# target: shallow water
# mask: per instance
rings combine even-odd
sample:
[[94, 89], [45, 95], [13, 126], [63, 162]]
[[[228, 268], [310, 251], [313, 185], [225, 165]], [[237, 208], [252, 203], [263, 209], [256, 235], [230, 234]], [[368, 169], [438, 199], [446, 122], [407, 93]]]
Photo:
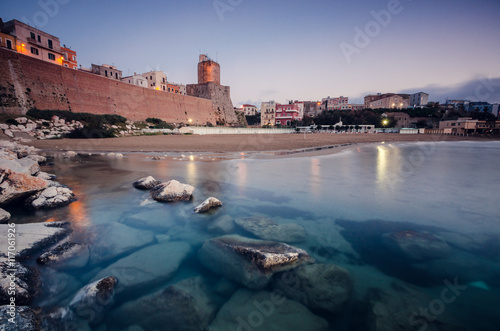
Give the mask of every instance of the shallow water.
[[[308, 240], [293, 246], [303, 248], [319, 262], [337, 264], [349, 270], [354, 281], [353, 296], [341, 315], [313, 312], [328, 320], [332, 329], [339, 330], [347, 329], [364, 318], [358, 311], [367, 301], [367, 293], [381, 290], [393, 294], [398, 292], [394, 283], [404, 284], [418, 294], [418, 306], [431, 309], [440, 320], [472, 330], [495, 330], [500, 323], [497, 308], [500, 297], [500, 208], [498, 202], [500, 142], [440, 142], [435, 143], [381, 144], [360, 145], [333, 155], [279, 159], [253, 159], [243, 155], [238, 159], [213, 162], [198, 155], [182, 161], [168, 157], [164, 160], [154, 161], [142, 154], [128, 154], [122, 159], [99, 156], [88, 156], [71, 159], [56, 158], [53, 166], [42, 169], [57, 175], [59, 181], [74, 190], [78, 200], [67, 207], [16, 216], [13, 222], [72, 221], [74, 241], [90, 245], [91, 255], [88, 265], [78, 268], [67, 266], [41, 267], [44, 283], [43, 292], [35, 303], [47, 311], [67, 304], [81, 287], [92, 281], [108, 266], [145, 248], [150, 248], [159, 264], [166, 252], [153, 249], [167, 242], [188, 243], [190, 248], [174, 275], [133, 276], [141, 267], [127, 275], [133, 287], [120, 289], [105, 318], [100, 321], [84, 316], [95, 330], [114, 330], [125, 329], [133, 324], [124, 325], [115, 311], [124, 304], [192, 276], [203, 275], [215, 286], [220, 282], [220, 277], [203, 267], [197, 257], [197, 252], [205, 240], [229, 233], [253, 236], [235, 226], [222, 230], [213, 227], [213, 223], [226, 215], [232, 218], [256, 216], [266, 216], [281, 224], [294, 223], [304, 226]], [[134, 189], [131, 183], [148, 174], [162, 181], [172, 179], [195, 186], [194, 201], [170, 204], [152, 202], [148, 193]], [[387, 243], [387, 234], [403, 231], [430, 234], [445, 242], [450, 252], [437, 258], [424, 251], [424, 259], [412, 258]], [[192, 209], [210, 195], [219, 198], [224, 204], [222, 208], [204, 215], [193, 214]], [[449, 303], [438, 302], [444, 288], [456, 280], [461, 285], [470, 284]]]

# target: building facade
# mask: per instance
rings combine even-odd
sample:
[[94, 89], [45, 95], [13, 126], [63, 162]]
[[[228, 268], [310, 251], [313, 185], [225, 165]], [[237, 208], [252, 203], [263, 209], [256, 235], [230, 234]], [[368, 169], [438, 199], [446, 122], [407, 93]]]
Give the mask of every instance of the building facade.
[[171, 83], [168, 83], [167, 81], [167, 92], [179, 94], [180, 93], [180, 89], [179, 85]]
[[257, 114], [257, 107], [254, 105], [244, 104], [242, 107], [243, 112], [245, 116], [253, 116]]
[[302, 119], [300, 107], [299, 103], [292, 103], [288, 104], [276, 104], [275, 119], [275, 124], [278, 125], [288, 126], [292, 125], [293, 121], [299, 121]]
[[62, 65], [63, 55], [61, 52], [60, 42], [59, 38], [32, 27], [17, 20], [10, 20], [12, 21], [5, 22], [2, 29], [2, 32], [16, 37], [16, 42], [15, 49], [19, 53], [58, 65]]
[[486, 102], [465, 102], [463, 106], [466, 111], [469, 112], [477, 111], [484, 112], [492, 113], [493, 109], [493, 106], [490, 104]]
[[218, 85], [222, 84], [221, 83], [220, 76], [220, 65], [216, 62], [211, 59], [205, 54], [201, 54], [199, 58], [198, 69], [198, 84], [203, 84], [207, 83], [212, 82]]
[[424, 106], [428, 104], [428, 102], [429, 94], [428, 94], [424, 92], [419, 92], [411, 95], [411, 99], [410, 104], [411, 107], [415, 107]]
[[63, 46], [62, 48], [61, 46], [61, 51], [63, 55], [62, 64], [65, 67], [73, 69], [77, 69], [77, 58], [76, 51], [70, 49]]
[[261, 125], [264, 126], [274, 126], [275, 124], [276, 103], [275, 101], [270, 101], [268, 102], [263, 102], [261, 105]]
[[16, 51], [16, 37], [15, 37], [11, 35], [0, 32], [0, 47]]
[[121, 81], [130, 84], [141, 87], [148, 88], [148, 82], [146, 78], [141, 75], [135, 74], [135, 72], [133, 76], [122, 77]]
[[324, 105], [324, 109], [322, 110], [327, 110], [331, 111], [336, 110], [342, 110], [349, 109], [345, 107], [349, 104], [349, 102], [348, 97], [347, 97], [339, 96], [341, 97], [332, 98], [328, 97], [322, 99], [322, 104]]
[[382, 114], [382, 117], [386, 118], [393, 117], [396, 121], [395, 127], [400, 128], [408, 128], [410, 125], [410, 117], [408, 114], [401, 112], [390, 112]]
[[162, 71], [150, 71], [152, 72], [143, 73], [142, 76], [146, 78], [148, 82], [148, 87], [154, 89], [163, 91], [167, 91], [167, 75]]
[[122, 71], [117, 69], [115, 66], [113, 66], [105, 64], [101, 65], [92, 64], [92, 68], [91, 69], [93, 74], [94, 74], [121, 81], [122, 77]]
[[371, 100], [366, 108], [373, 109], [401, 109], [408, 108], [409, 104], [409, 95], [391, 94], [385, 94], [381, 95], [378, 95], [378, 98], [372, 98], [375, 96], [369, 96], [365, 97], [365, 107], [367, 100]]

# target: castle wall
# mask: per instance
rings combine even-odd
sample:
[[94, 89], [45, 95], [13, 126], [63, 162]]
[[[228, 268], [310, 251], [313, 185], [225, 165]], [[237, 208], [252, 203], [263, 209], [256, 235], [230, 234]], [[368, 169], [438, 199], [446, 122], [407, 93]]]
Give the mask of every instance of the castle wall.
[[208, 99], [165, 92], [140, 87], [92, 74], [73, 69], [67, 68], [29, 57], [4, 49], [0, 49], [0, 107], [3, 112], [10, 112], [25, 113], [29, 108], [67, 110], [75, 112], [86, 112], [96, 114], [118, 114], [132, 120], [143, 120], [149, 117], [156, 117], [171, 123], [187, 122], [192, 118], [192, 124], [203, 125], [209, 122], [216, 125], [216, 117], [212, 101]]

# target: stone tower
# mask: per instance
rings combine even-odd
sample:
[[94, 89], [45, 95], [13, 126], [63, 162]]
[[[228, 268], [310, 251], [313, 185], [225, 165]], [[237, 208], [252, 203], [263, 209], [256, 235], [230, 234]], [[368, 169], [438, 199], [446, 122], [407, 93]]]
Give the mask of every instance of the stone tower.
[[199, 59], [198, 68], [198, 84], [204, 84], [210, 82], [220, 85], [220, 65], [216, 62], [212, 60], [205, 54], [201, 54]]

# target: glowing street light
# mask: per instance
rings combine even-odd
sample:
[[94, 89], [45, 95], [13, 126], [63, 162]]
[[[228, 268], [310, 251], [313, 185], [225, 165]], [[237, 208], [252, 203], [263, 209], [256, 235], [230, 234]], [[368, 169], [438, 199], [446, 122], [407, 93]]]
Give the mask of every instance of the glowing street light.
[[192, 123], [192, 119], [191, 118], [187, 120], [189, 121], [187, 122]]
[[387, 126], [389, 124], [389, 120], [388, 119], [384, 119], [382, 122], [383, 126]]

